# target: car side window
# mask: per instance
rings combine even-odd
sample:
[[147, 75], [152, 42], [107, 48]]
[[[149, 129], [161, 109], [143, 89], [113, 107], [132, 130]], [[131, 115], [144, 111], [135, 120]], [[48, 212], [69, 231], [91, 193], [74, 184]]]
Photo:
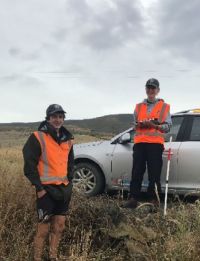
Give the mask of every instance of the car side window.
[[183, 116], [179, 116], [175, 117], [172, 117], [172, 125], [169, 133], [167, 133], [165, 137], [165, 140], [167, 143], [172, 135], [172, 141], [176, 141], [177, 136], [179, 131], [184, 118]]
[[200, 117], [194, 117], [192, 128], [189, 139], [191, 141], [200, 141]]

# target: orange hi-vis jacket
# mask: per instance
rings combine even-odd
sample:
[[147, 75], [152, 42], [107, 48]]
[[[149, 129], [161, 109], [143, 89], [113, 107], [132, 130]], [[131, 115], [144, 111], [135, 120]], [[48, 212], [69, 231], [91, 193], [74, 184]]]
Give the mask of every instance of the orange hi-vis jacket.
[[[167, 104], [162, 100], [158, 101], [160, 102], [157, 102], [150, 113], [147, 112], [147, 104], [145, 103], [140, 103], [136, 105], [136, 110], [135, 108], [136, 116], [136, 120], [137, 122], [141, 122], [147, 120], [157, 119], [160, 124], [164, 123], [166, 119], [170, 109], [170, 106]], [[163, 144], [164, 142], [164, 135], [161, 131], [154, 128], [136, 128], [136, 132], [134, 138], [134, 143], [158, 143]]]
[[41, 183], [44, 184], [53, 184], [58, 185], [63, 184], [67, 185], [69, 182], [67, 177], [68, 163], [68, 157], [70, 150], [72, 146], [72, 142], [71, 140], [58, 144], [49, 134], [39, 131], [35, 131], [34, 134], [38, 140], [40, 144], [42, 153], [41, 154], [38, 165], [38, 170], [40, 177]]

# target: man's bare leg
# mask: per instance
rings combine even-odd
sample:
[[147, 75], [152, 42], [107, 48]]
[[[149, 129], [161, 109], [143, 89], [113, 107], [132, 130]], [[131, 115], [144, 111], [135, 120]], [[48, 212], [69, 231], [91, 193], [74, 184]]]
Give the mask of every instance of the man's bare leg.
[[65, 227], [65, 223], [66, 217], [61, 215], [56, 215], [52, 217], [51, 222], [50, 232], [49, 239], [49, 247], [50, 245], [49, 256], [51, 258], [56, 258], [57, 256], [58, 248], [59, 244], [62, 234], [63, 231]]
[[37, 226], [37, 231], [34, 240], [34, 261], [41, 261], [44, 244], [46, 238], [49, 231], [49, 223], [39, 223]]

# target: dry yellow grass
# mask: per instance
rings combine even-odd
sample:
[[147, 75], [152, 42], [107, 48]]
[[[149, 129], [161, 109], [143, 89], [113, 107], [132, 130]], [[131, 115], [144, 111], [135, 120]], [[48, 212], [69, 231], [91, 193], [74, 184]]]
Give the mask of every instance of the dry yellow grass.
[[[161, 210], [156, 213], [149, 213], [148, 207], [141, 208], [137, 210], [133, 211], [120, 208], [121, 198], [108, 198], [106, 195], [88, 199], [76, 193], [74, 193], [68, 218], [59, 251], [60, 256], [65, 260], [64, 256], [70, 256], [71, 260], [87, 261], [98, 260], [111, 260], [115, 261], [130, 260], [160, 260], [158, 261], [169, 260], [200, 260], [200, 202], [198, 201], [192, 204], [185, 204], [177, 202], [171, 204], [165, 219]], [[0, 261], [30, 261], [32, 258], [32, 243], [37, 221], [35, 210], [35, 194], [34, 190], [23, 175], [23, 163], [21, 151], [23, 145], [12, 143], [12, 147], [5, 143], [0, 149]], [[76, 142], [94, 140], [94, 137], [76, 137]]]

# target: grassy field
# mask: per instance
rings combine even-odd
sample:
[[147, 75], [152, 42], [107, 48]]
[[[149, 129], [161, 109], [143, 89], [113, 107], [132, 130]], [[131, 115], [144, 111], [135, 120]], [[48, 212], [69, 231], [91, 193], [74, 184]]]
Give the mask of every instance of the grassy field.
[[[149, 212], [149, 206], [144, 206], [134, 211], [122, 209], [120, 205], [123, 201], [120, 194], [114, 198], [110, 198], [105, 195], [89, 199], [78, 194], [78, 192], [74, 192], [70, 210], [66, 223], [66, 228], [62, 240], [59, 251], [60, 256], [65, 260], [64, 256], [70, 256], [70, 260], [88, 261], [97, 260], [113, 260], [117, 261], [128, 260], [136, 260], [140, 261], [147, 260], [158, 261], [169, 260], [200, 260], [200, 203], [198, 200], [192, 203], [171, 202], [167, 217], [163, 218], [163, 213], [161, 209], [157, 212]], [[29, 133], [13, 131], [7, 132], [0, 132], [0, 246], [0, 261], [27, 261], [32, 260], [32, 244], [36, 226], [37, 219], [35, 209], [35, 191], [23, 175], [23, 163], [21, 151], [22, 145], [28, 137]], [[75, 135], [75, 143], [90, 141], [97, 138], [85, 135]], [[48, 252], [46, 248], [44, 255]]]

